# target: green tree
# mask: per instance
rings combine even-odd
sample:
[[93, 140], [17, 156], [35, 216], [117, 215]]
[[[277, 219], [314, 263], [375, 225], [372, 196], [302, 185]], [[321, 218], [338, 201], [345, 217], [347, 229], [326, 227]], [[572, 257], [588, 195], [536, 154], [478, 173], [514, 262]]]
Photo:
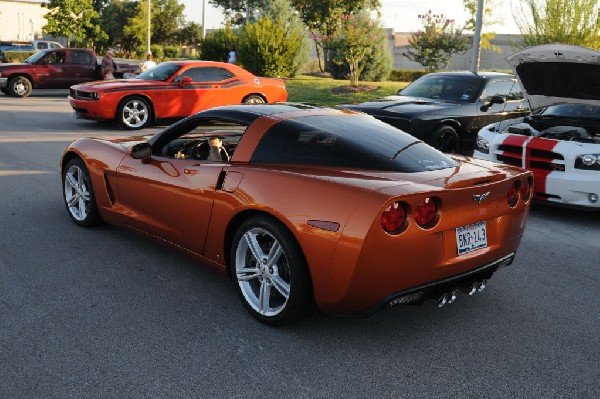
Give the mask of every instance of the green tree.
[[462, 28], [457, 28], [454, 20], [445, 18], [443, 15], [434, 15], [430, 9], [427, 14], [419, 15], [423, 25], [423, 29], [413, 33], [409, 39], [409, 49], [404, 55], [409, 59], [419, 63], [424, 66], [427, 72], [433, 72], [447, 66], [451, 59], [452, 55], [461, 53], [467, 51], [468, 39], [462, 33]]
[[513, 16], [522, 35], [522, 43], [515, 46], [519, 48], [525, 48], [536, 45], [555, 42], [578, 45], [596, 49], [600, 48], [600, 16], [598, 0], [521, 0], [520, 7], [513, 11]]
[[[176, 0], [151, 0], [151, 43], [163, 45], [176, 43], [178, 38], [178, 33], [185, 23], [183, 12], [185, 7]], [[123, 29], [123, 34], [130, 38], [131, 42], [135, 43], [134, 47], [147, 43], [147, 26], [148, 4], [147, 0], [140, 0], [137, 4], [136, 14], [128, 19], [127, 24]]]
[[120, 46], [125, 53], [131, 53], [135, 48], [138, 42], [137, 38], [124, 34], [124, 28], [127, 24], [129, 19], [134, 17], [138, 11], [138, 1], [111, 0], [102, 10], [100, 19], [100, 23], [108, 35], [106, 39], [98, 43], [97, 46], [107, 48]]
[[345, 14], [340, 17], [340, 25], [332, 39], [331, 47], [335, 49], [333, 53], [332, 59], [336, 64], [347, 66], [349, 71], [348, 76], [351, 85], [357, 87], [369, 55], [374, 52], [373, 44], [381, 41], [381, 37], [386, 35], [376, 22], [372, 20], [366, 12], [360, 12], [356, 14]]
[[[345, 15], [354, 14], [362, 10], [378, 10], [381, 6], [380, 0], [291, 0], [292, 5], [299, 13], [302, 20], [309, 30], [316, 49], [320, 70], [324, 71], [324, 66], [328, 65], [329, 54], [328, 43], [328, 39], [334, 35], [339, 26], [340, 15]], [[321, 64], [321, 56], [324, 62]]]
[[187, 44], [198, 44], [202, 37], [202, 25], [194, 22], [190, 22], [185, 24], [182, 28], [180, 28], [176, 35], [177, 41], [180, 44], [186, 45]]
[[94, 9], [92, 0], [51, 0], [46, 3], [42, 3], [42, 6], [48, 8], [49, 12], [45, 14], [47, 22], [43, 29], [44, 32], [53, 36], [66, 37], [68, 46], [72, 40], [85, 46], [90, 46], [96, 41], [106, 39], [107, 35], [101, 28], [99, 22], [99, 13]]
[[290, 0], [263, 0], [262, 11], [261, 16], [271, 19], [277, 25], [283, 27], [286, 35], [290, 42], [298, 42], [299, 46], [295, 43], [287, 43], [297, 50], [289, 55], [292, 57], [288, 60], [290, 66], [288, 76], [293, 77], [298, 74], [309, 59], [310, 46], [307, 34], [307, 30], [301, 20], [291, 7]]
[[[482, 49], [486, 50], [490, 50], [501, 53], [501, 48], [492, 44], [491, 42], [496, 36], [495, 32], [482, 32], [485, 30], [490, 28], [491, 26], [501, 24], [501, 20], [494, 18], [493, 11], [494, 9], [498, 9], [500, 6], [496, 0], [486, 0], [483, 12], [483, 17], [481, 41], [480, 44]], [[476, 17], [478, 4], [478, 0], [463, 0], [464, 9], [469, 13], [469, 17], [464, 27], [464, 31], [471, 32], [475, 32]]]

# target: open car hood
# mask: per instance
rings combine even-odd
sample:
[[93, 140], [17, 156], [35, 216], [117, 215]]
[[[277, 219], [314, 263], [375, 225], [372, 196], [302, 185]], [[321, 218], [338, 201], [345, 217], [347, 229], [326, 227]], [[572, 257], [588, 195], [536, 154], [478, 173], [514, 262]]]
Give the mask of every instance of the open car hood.
[[557, 43], [535, 46], [510, 55], [506, 59], [513, 69], [524, 91], [525, 96], [529, 102], [532, 109], [536, 109], [557, 103], [590, 103], [597, 104], [600, 100], [600, 52], [587, 48], [571, 45]]

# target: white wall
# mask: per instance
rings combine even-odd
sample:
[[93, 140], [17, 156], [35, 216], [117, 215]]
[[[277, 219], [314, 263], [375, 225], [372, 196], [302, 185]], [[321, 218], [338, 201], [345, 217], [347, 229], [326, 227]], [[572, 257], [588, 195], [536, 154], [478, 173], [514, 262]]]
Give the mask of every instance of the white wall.
[[46, 22], [44, 16], [49, 10], [41, 6], [41, 0], [0, 0], [0, 41], [29, 41], [42, 37], [42, 28]]

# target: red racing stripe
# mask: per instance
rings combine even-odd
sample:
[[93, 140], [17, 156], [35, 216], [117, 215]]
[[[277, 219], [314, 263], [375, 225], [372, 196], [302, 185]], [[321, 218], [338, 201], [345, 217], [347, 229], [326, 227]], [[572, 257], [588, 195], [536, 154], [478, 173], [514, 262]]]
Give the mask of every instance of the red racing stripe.
[[[534, 193], [546, 193], [546, 183], [548, 175], [554, 171], [551, 169], [543, 169], [534, 165], [532, 167], [532, 151], [537, 150], [552, 152], [553, 150], [559, 142], [558, 140], [554, 140], [542, 138], [534, 137], [526, 145], [525, 165], [526, 169], [533, 171], [534, 175]], [[548, 198], [537, 196], [538, 199], [546, 200]]]

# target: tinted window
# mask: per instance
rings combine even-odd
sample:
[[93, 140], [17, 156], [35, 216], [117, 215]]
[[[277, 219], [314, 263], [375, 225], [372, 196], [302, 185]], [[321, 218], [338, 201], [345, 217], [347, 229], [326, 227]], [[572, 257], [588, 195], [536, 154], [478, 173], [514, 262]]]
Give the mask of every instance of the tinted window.
[[43, 62], [47, 64], [64, 64], [66, 60], [66, 55], [64, 52], [60, 52], [56, 51], [58, 52], [52, 52], [47, 54], [47, 56], [43, 58]]
[[544, 115], [565, 116], [568, 117], [589, 118], [600, 119], [600, 106], [591, 105], [587, 104], [560, 104], [547, 107], [541, 114]]
[[48, 48], [48, 44], [45, 42], [38, 42], [37, 44], [37, 48], [40, 49], [46, 49]]
[[186, 76], [190, 76], [193, 82], [217, 82], [229, 79], [234, 76], [231, 72], [223, 68], [213, 67], [198, 67], [196, 68], [191, 68], [181, 73], [181, 75], [177, 77], [176, 81], [180, 81], [182, 77]]
[[474, 102], [480, 91], [481, 85], [481, 80], [474, 76], [427, 75], [414, 82], [405, 89], [401, 91], [401, 95], [406, 96], [439, 99], [450, 101], [465, 102]]
[[492, 96], [501, 96], [509, 100], [510, 93], [514, 83], [513, 81], [494, 81], [489, 83], [484, 92], [481, 98], [484, 102], [490, 100]]
[[514, 83], [508, 98], [509, 101], [520, 101], [524, 99], [524, 96], [520, 84], [516, 83]]
[[92, 63], [91, 55], [87, 52], [83, 51], [72, 51], [71, 54], [71, 62], [74, 64], [83, 64], [87, 65]]
[[250, 162], [262, 163], [305, 164], [403, 172], [415, 172], [452, 167], [456, 164], [447, 156], [409, 135], [371, 117], [359, 115], [351, 116], [314, 116], [288, 120], [276, 124], [266, 132], [254, 153]]
[[168, 63], [161, 63], [155, 67], [151, 68], [140, 74], [135, 79], [149, 80], [160, 81], [165, 81], [171, 77], [174, 73], [178, 71], [181, 67], [180, 65]]

